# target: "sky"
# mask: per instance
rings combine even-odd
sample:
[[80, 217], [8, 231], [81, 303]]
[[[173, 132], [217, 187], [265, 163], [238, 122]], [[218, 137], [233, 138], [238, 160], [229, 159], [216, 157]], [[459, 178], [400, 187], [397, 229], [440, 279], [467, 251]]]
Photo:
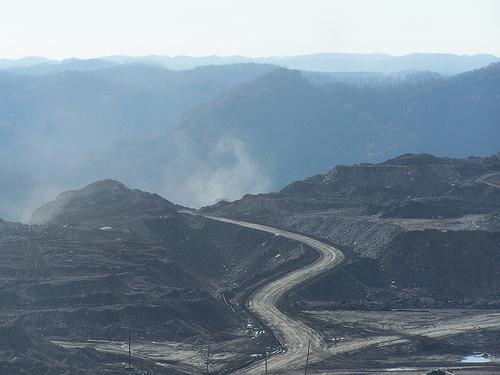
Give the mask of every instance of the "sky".
[[284, 56], [323, 52], [384, 53], [399, 55], [416, 52], [442, 52], [462, 54], [488, 53], [500, 56], [500, 0], [94, 0], [0, 0], [0, 58], [18, 58], [28, 56], [41, 56], [58, 59], [73, 57], [86, 58], [113, 55], [180, 55], [203, 56], [207, 55]]

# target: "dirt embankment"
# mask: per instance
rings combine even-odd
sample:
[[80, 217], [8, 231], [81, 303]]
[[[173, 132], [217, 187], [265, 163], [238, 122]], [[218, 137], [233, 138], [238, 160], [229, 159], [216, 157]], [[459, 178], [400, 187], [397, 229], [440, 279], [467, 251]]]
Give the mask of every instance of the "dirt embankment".
[[377, 164], [363, 164], [351, 166], [339, 166], [324, 174], [293, 183], [276, 193], [247, 196], [236, 202], [223, 202], [203, 210], [217, 215], [261, 223], [310, 235], [340, 245], [350, 254], [350, 263], [343, 266], [339, 272], [326, 276], [295, 294], [298, 304], [305, 302], [308, 307], [384, 308], [473, 306], [479, 308], [495, 308], [500, 302], [499, 287], [497, 275], [500, 271], [500, 260], [496, 254], [500, 244], [500, 189], [481, 180], [483, 176], [496, 176], [500, 168], [500, 156], [460, 159], [440, 158], [425, 154], [415, 155], [408, 154]]
[[406, 228], [395, 221], [389, 222], [372, 219], [343, 216], [339, 213], [320, 215], [298, 215], [281, 219], [281, 225], [336, 242], [351, 250], [350, 263], [342, 266], [338, 272], [325, 276], [309, 286], [301, 289], [295, 296], [298, 300], [305, 300], [307, 306], [323, 306], [330, 308], [365, 308], [385, 309], [389, 308], [436, 307], [444, 308], [457, 307], [496, 308], [500, 307], [499, 281], [496, 275], [500, 269], [500, 264], [497, 252], [500, 245], [500, 235], [498, 231], [482, 230], [452, 230], [434, 229], [432, 223], [426, 222], [415, 230]]

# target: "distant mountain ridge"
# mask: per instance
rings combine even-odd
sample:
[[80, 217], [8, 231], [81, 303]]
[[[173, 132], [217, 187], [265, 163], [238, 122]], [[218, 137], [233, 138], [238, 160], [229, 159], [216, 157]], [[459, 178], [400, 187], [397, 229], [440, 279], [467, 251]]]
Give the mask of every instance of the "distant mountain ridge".
[[84, 70], [106, 64], [127, 64], [134, 63], [159, 65], [176, 70], [182, 70], [209, 65], [225, 65], [243, 63], [256, 63], [271, 64], [292, 69], [320, 72], [373, 72], [392, 73], [406, 71], [431, 71], [443, 74], [455, 74], [483, 67], [495, 62], [500, 62], [500, 57], [486, 54], [466, 55], [459, 55], [448, 53], [416, 53], [399, 56], [385, 54], [341, 53], [318, 53], [316, 54], [275, 57], [261, 57], [253, 58], [242, 56], [219, 56], [215, 55], [202, 57], [153, 55], [136, 57], [128, 56], [108, 56], [97, 59], [81, 60], [77, 59], [55, 60], [40, 58], [29, 58], [16, 60], [8, 59], [0, 60], [0, 69], [13, 69], [22, 73], [24, 67], [30, 67], [24, 72], [34, 72], [55, 71], [69, 68], [73, 69]]

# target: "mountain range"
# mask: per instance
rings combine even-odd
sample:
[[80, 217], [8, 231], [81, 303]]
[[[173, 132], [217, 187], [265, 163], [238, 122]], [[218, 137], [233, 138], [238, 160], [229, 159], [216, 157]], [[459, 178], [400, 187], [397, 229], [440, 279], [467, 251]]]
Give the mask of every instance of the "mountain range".
[[291, 69], [320, 72], [373, 72], [392, 73], [406, 71], [431, 71], [443, 74], [455, 74], [483, 67], [492, 63], [500, 61], [499, 57], [487, 54], [465, 55], [459, 55], [448, 53], [416, 53], [399, 56], [386, 54], [338, 53], [320, 53], [316, 54], [274, 57], [219, 56], [215, 55], [202, 57], [153, 55], [149, 56], [108, 56], [96, 59], [82, 60], [76, 59], [56, 60], [34, 57], [18, 59], [0, 59], [0, 69], [9, 70], [24, 73], [30, 73], [51, 72], [72, 69], [85, 70], [98, 67], [104, 67], [113, 64], [147, 64], [160, 65], [170, 69], [179, 70], [184, 70], [207, 65], [224, 65], [244, 63], [270, 64]]
[[453, 157], [472, 155], [484, 156], [498, 151], [500, 135], [498, 107], [500, 71], [498, 64], [449, 77], [427, 72], [386, 75], [379, 73], [313, 73], [259, 64], [209, 66], [174, 72], [160, 66], [106, 63], [103, 67], [98, 60], [97, 65], [78, 70], [57, 70], [44, 74], [26, 74], [4, 71], [0, 72], [0, 185], [3, 193], [0, 199], [0, 217], [26, 221], [35, 207], [55, 197], [58, 192], [85, 184], [90, 179], [114, 178], [128, 184], [164, 195], [185, 206], [196, 207], [214, 203], [221, 199], [235, 200], [245, 194], [277, 190], [292, 181], [315, 174], [339, 164], [380, 161], [405, 152], [424, 152]]

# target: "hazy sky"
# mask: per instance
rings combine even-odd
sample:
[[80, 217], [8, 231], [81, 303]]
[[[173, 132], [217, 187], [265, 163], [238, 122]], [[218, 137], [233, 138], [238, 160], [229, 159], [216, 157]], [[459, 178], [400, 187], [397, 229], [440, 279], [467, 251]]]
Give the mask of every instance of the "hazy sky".
[[55, 58], [78, 57], [84, 58], [116, 54], [136, 55], [157, 54], [175, 55], [184, 54], [198, 56], [212, 54], [228, 55], [237, 54], [251, 56], [288, 55], [322, 52], [382, 52], [394, 54], [404, 54], [414, 52], [449, 52], [462, 54], [485, 53], [500, 55], [500, 0], [0, 0], [0, 58], [14, 58], [33, 55]]

